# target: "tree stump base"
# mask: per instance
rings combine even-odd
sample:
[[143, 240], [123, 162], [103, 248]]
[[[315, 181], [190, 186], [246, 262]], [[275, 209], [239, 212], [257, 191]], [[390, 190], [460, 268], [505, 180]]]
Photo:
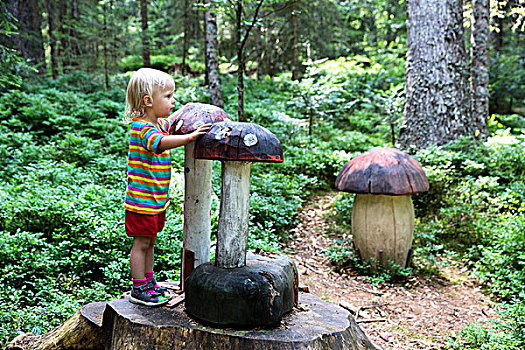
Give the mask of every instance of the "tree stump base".
[[165, 308], [150, 308], [130, 303], [127, 299], [114, 300], [107, 304], [103, 319], [103, 338], [105, 349], [189, 349], [202, 350], [251, 349], [256, 350], [279, 349], [287, 350], [298, 349], [310, 350], [347, 349], [355, 350], [376, 349], [356, 323], [348, 311], [335, 305], [324, 302], [310, 294], [299, 294], [299, 307], [284, 315], [279, 326], [271, 328], [238, 329], [230, 328], [215, 328], [201, 324], [189, 316], [182, 304], [173, 309]]
[[268, 252], [257, 254], [247, 253], [246, 266], [235, 268], [224, 268], [217, 266], [212, 262], [200, 265], [190, 274], [185, 283], [186, 307], [189, 314], [202, 321], [219, 326], [238, 326], [242, 327], [269, 326], [278, 324], [284, 314], [292, 310], [298, 301], [298, 274], [293, 260], [281, 254]]
[[335, 305], [324, 302], [317, 297], [310, 294], [299, 294], [299, 306], [283, 316], [281, 323], [274, 327], [260, 327], [251, 329], [215, 328], [199, 323], [187, 314], [184, 303], [172, 308], [167, 307], [151, 308], [130, 303], [127, 297], [107, 302], [92, 303], [86, 305], [62, 325], [50, 332], [43, 335], [23, 334], [12, 341], [8, 346], [7, 350], [57, 350], [88, 349], [93, 350], [112, 349], [125, 350], [129, 349], [226, 350], [237, 349], [272, 350], [327, 350], [331, 349], [352, 350], [377, 350], [357, 324], [348, 311]]

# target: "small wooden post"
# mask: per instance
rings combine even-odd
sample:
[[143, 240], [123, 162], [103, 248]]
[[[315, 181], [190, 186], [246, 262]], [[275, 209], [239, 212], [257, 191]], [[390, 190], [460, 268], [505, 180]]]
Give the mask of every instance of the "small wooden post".
[[[210, 244], [211, 222], [211, 191], [212, 161], [208, 160], [195, 159], [193, 154], [195, 143], [193, 142], [185, 146], [185, 180], [184, 211], [182, 273], [183, 278], [188, 276], [194, 268], [206, 262], [210, 261]], [[193, 266], [188, 266], [188, 262], [192, 259], [186, 256], [187, 252], [193, 252]]]
[[224, 161], [222, 164], [222, 181], [220, 215], [218, 226], [218, 231], [216, 255], [216, 265], [225, 268], [231, 268], [242, 267], [246, 265], [246, 254], [248, 237], [249, 215], [250, 177], [251, 162], [235, 161]]

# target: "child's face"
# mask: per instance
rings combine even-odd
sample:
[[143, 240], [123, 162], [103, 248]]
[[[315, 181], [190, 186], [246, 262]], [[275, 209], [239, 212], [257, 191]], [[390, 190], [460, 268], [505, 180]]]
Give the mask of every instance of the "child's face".
[[153, 93], [152, 100], [152, 109], [155, 117], [159, 118], [169, 116], [174, 108], [175, 101], [174, 96], [174, 82], [169, 82], [164, 88], [160, 87], [156, 89]]

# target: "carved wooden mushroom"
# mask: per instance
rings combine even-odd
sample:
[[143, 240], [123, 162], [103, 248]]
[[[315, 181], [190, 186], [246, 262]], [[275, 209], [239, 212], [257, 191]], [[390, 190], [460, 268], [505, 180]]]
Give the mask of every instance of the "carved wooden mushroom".
[[222, 182], [220, 212], [217, 237], [216, 262], [199, 265], [189, 276], [186, 281], [186, 296], [185, 305], [189, 314], [201, 320], [215, 324], [241, 326], [266, 326], [278, 323], [284, 314], [290, 311], [298, 301], [298, 274], [294, 262], [286, 256], [272, 253], [267, 256], [247, 254], [249, 211], [250, 171], [252, 162], [283, 162], [283, 152], [279, 140], [270, 132], [264, 128], [255, 124], [225, 121], [212, 125], [208, 133], [198, 140], [195, 147], [195, 159], [222, 160]]
[[428, 191], [429, 186], [427, 177], [419, 163], [409, 155], [397, 149], [379, 147], [362, 154], [352, 159], [341, 169], [336, 180], [337, 189], [347, 192], [356, 193], [352, 213], [352, 232], [355, 246], [362, 259], [370, 261], [373, 269], [377, 267], [376, 262], [388, 265], [392, 262], [405, 268], [410, 262], [412, 251], [412, 242], [414, 227], [414, 210], [410, 194]]
[[250, 178], [251, 166], [253, 162], [283, 162], [283, 152], [280, 142], [270, 131], [256, 124], [227, 121], [223, 121], [212, 126], [208, 133], [198, 140], [195, 147], [195, 159], [222, 160], [222, 184], [217, 243], [216, 262], [217, 266], [228, 268], [241, 267], [245, 265], [248, 234], [249, 210]]
[[[212, 161], [194, 159], [194, 152], [195, 142], [185, 145], [185, 180], [184, 209], [182, 282], [188, 276], [195, 267], [210, 260], [211, 204], [211, 195]], [[199, 103], [190, 103], [184, 106], [172, 124], [169, 134], [187, 134], [191, 133], [204, 124], [214, 123], [231, 119], [221, 108], [211, 105]]]

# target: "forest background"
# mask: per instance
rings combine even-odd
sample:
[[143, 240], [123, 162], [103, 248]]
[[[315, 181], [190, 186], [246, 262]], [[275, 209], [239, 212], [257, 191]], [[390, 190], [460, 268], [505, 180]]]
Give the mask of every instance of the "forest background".
[[[0, 5], [0, 207], [0, 345], [23, 332], [44, 333], [63, 322], [85, 303], [115, 298], [129, 289], [128, 253], [132, 242], [123, 235], [123, 194], [125, 190], [128, 128], [122, 121], [126, 84], [132, 72], [146, 65], [172, 73], [176, 82], [176, 99], [179, 107], [189, 102], [213, 102], [213, 86], [219, 84], [223, 108], [235, 119], [257, 123], [270, 129], [283, 143], [285, 162], [277, 165], [257, 164], [252, 167], [249, 246], [278, 251], [296, 222], [295, 215], [310, 195], [334, 190], [334, 180], [339, 170], [351, 158], [376, 146], [393, 147], [402, 127], [406, 93], [405, 69], [410, 23], [406, 0], [286, 1], [214, 1], [48, 0], [7, 0]], [[472, 277], [483, 281], [487, 293], [501, 306], [490, 327], [473, 324], [449, 337], [445, 349], [525, 349], [525, 114], [524, 8], [522, 0], [492, 0], [485, 10], [490, 22], [488, 76], [488, 110], [483, 116], [487, 133], [467, 135], [419, 147], [404, 147], [423, 165], [430, 182], [430, 192], [414, 196], [417, 220], [414, 261], [410, 268], [385, 268], [371, 275], [354, 254], [348, 237], [353, 196], [341, 193], [331, 211], [342, 239], [334, 241], [329, 255], [335, 267], [355, 270], [375, 283], [403, 283], [408, 275], [438, 275], [440, 266], [453, 261], [468, 267]], [[173, 151], [172, 203], [165, 230], [160, 234], [156, 251], [156, 268], [160, 279], [179, 280], [182, 238], [183, 150]], [[460, 17], [466, 61], [471, 48], [472, 14], [479, 1], [449, 1], [451, 14]], [[209, 75], [206, 11], [216, 14], [216, 51], [220, 76]], [[213, 228], [216, 233], [221, 169], [217, 163], [214, 175]]]

